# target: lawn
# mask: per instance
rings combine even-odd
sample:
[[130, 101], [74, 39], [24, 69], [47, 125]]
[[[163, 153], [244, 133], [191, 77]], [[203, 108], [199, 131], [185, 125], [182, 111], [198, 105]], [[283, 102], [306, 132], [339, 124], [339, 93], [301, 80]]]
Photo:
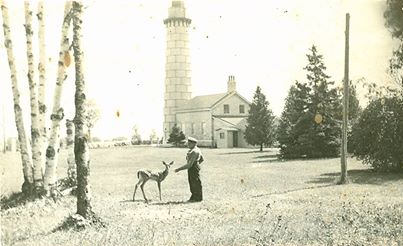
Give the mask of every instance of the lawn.
[[[202, 180], [205, 201], [198, 203], [184, 203], [190, 197], [186, 172], [175, 173], [171, 172], [162, 184], [162, 202], [159, 201], [157, 185], [150, 181], [145, 187], [147, 197], [152, 200], [149, 204], [143, 202], [141, 192], [136, 193], [136, 202], [131, 201], [136, 180], [136, 171], [141, 168], [162, 169], [161, 161], [175, 161], [173, 169], [184, 163], [185, 149], [178, 148], [130, 147], [91, 150], [91, 181], [94, 211], [108, 224], [105, 228], [90, 228], [80, 231], [62, 231], [52, 232], [66, 217], [75, 212], [75, 198], [69, 195], [56, 202], [46, 199], [11, 208], [1, 207], [1, 245], [8, 245], [403, 245], [403, 175], [395, 173], [375, 173], [355, 159], [348, 159], [350, 183], [346, 185], [336, 185], [340, 168], [340, 159], [277, 161], [275, 150], [257, 151], [253, 149], [202, 149], [206, 160], [202, 165]], [[19, 154], [0, 155], [1, 191], [2, 196], [18, 191], [22, 182]], [[66, 177], [66, 152], [60, 155], [59, 177]]]

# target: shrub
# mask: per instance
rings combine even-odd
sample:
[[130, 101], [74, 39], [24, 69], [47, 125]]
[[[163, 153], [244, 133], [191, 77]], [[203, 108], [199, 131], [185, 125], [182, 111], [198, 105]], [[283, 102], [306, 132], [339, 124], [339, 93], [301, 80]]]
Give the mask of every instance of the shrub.
[[351, 141], [353, 152], [353, 154], [367, 164], [371, 165], [374, 169], [381, 170], [403, 170], [403, 98], [398, 96], [393, 96], [393, 97], [377, 99], [370, 102], [370, 104], [366, 107], [357, 123], [353, 127]]

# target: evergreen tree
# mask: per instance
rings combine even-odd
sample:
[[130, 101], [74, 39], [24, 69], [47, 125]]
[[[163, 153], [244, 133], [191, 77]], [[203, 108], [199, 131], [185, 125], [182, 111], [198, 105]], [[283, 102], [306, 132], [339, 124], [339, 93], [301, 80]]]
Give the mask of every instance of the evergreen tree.
[[263, 151], [263, 145], [270, 145], [274, 142], [275, 138], [274, 121], [275, 118], [269, 106], [269, 102], [266, 100], [266, 96], [261, 92], [261, 89], [258, 85], [249, 111], [249, 115], [247, 121], [247, 126], [245, 132], [245, 138], [248, 143], [252, 145], [260, 145], [260, 151]]
[[305, 151], [302, 149], [305, 147], [298, 142], [298, 136], [301, 135], [301, 131], [306, 130], [303, 128], [297, 128], [296, 125], [301, 125], [300, 121], [305, 117], [302, 117], [308, 108], [309, 98], [308, 96], [310, 88], [306, 84], [302, 84], [296, 81], [295, 85], [292, 85], [288, 93], [286, 100], [284, 109], [281, 116], [277, 134], [277, 139], [279, 143], [280, 147], [280, 153], [282, 157], [287, 158], [296, 158], [302, 156]]
[[185, 135], [184, 134], [179, 128], [176, 124], [175, 124], [169, 136], [168, 143], [174, 143], [176, 147], [177, 146], [186, 139]]
[[340, 99], [335, 88], [328, 88], [335, 83], [328, 80], [330, 78], [325, 72], [326, 68], [323, 62], [323, 57], [317, 53], [316, 47], [312, 46], [310, 54], [307, 55], [308, 61], [308, 65], [303, 69], [307, 70], [307, 83], [303, 84], [298, 82], [290, 89], [282, 115], [278, 135], [279, 133], [280, 152], [283, 158], [291, 158], [306, 157], [311, 158], [330, 157], [334, 157], [339, 154], [340, 146], [340, 125], [337, 120], [337, 115], [341, 108]]

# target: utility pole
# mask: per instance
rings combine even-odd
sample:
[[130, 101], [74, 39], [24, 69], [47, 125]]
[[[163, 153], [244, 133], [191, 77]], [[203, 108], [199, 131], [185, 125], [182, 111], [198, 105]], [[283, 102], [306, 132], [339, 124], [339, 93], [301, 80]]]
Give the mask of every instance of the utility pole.
[[345, 44], [345, 61], [344, 76], [343, 99], [343, 117], [342, 134], [341, 167], [341, 171], [340, 184], [345, 184], [347, 181], [347, 136], [348, 118], [348, 114], [349, 92], [349, 31], [350, 19], [350, 15], [348, 12], [346, 15]]

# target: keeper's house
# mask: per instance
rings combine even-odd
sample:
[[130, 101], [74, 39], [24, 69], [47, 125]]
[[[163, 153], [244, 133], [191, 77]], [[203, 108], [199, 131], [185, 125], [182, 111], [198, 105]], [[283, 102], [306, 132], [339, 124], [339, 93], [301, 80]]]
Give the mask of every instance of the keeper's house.
[[227, 93], [197, 96], [184, 102], [184, 104], [175, 109], [176, 123], [186, 136], [192, 136], [199, 140], [198, 146], [205, 146], [222, 148], [245, 147], [249, 147], [244, 138], [244, 134], [246, 126], [246, 121], [250, 107], [250, 103], [236, 91], [236, 84], [234, 76], [229, 76]]

